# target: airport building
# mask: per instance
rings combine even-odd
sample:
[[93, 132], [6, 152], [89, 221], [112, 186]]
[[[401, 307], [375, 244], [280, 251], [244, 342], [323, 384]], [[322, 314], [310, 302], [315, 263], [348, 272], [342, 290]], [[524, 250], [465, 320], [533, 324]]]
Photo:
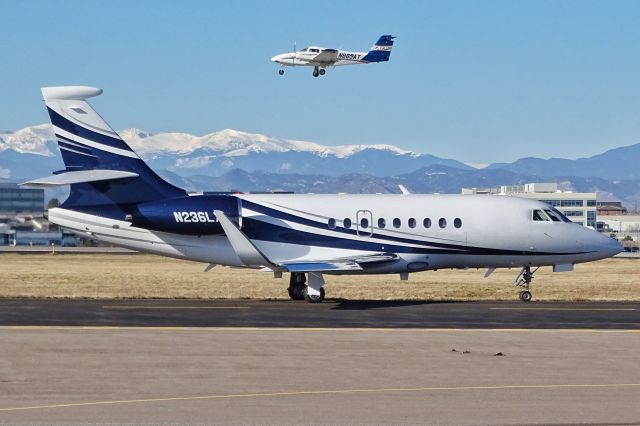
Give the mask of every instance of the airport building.
[[0, 183], [0, 214], [42, 214], [44, 211], [44, 190], [35, 188], [25, 188], [13, 183]]
[[0, 245], [17, 246], [76, 246], [79, 242], [77, 237], [61, 230], [47, 221], [44, 214], [45, 210], [45, 195], [43, 189], [31, 188], [25, 188], [13, 183], [0, 183]]
[[557, 183], [530, 183], [521, 185], [506, 185], [499, 188], [462, 188], [462, 194], [487, 194], [507, 196], [514, 196], [538, 200], [546, 203], [558, 209], [566, 216], [574, 222], [587, 226], [596, 227], [596, 193], [582, 193], [566, 191], [559, 191]]

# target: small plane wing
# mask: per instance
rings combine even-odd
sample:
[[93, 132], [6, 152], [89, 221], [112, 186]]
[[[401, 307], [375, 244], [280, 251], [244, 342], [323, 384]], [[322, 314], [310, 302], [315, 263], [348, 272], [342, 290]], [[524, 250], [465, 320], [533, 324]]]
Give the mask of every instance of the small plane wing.
[[301, 272], [357, 271], [363, 270], [363, 265], [370, 265], [383, 263], [394, 262], [398, 260], [398, 256], [392, 253], [379, 253], [368, 255], [350, 257], [327, 260], [312, 260], [275, 263], [268, 259], [250, 240], [222, 211], [214, 210], [214, 213], [219, 221], [232, 247], [242, 262], [248, 266], [262, 266], [274, 271]]
[[334, 49], [324, 49], [317, 55], [310, 60], [311, 63], [316, 63], [322, 65], [331, 65], [337, 61], [338, 54], [338, 50]]

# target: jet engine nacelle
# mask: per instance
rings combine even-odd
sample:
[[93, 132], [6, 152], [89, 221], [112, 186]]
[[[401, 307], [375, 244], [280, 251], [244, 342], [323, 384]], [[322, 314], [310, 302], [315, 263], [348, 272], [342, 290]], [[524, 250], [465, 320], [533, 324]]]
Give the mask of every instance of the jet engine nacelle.
[[239, 199], [233, 196], [221, 195], [195, 195], [139, 204], [131, 215], [130, 219], [133, 226], [158, 231], [189, 235], [209, 235], [224, 234], [222, 227], [214, 214], [214, 210], [220, 210], [233, 220], [237, 220], [239, 216]]

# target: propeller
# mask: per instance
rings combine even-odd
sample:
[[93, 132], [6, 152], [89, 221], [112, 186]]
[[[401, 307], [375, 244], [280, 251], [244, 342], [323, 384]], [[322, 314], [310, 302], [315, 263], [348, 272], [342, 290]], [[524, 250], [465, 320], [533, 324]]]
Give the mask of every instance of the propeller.
[[294, 41], [293, 48], [293, 53], [292, 64], [295, 64], [296, 52], [297, 50], [296, 45], [296, 41]]

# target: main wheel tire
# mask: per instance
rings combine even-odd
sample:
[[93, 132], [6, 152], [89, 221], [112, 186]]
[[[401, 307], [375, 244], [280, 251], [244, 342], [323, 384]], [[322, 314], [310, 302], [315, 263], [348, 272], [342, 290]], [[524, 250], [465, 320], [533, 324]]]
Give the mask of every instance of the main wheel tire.
[[320, 69], [319, 72], [320, 75], [325, 75], [325, 71], [326, 73], [325, 69]]
[[285, 74], [285, 71], [281, 69], [278, 71], [278, 74], [282, 76], [283, 75]]
[[304, 297], [307, 302], [312, 303], [319, 303], [323, 301], [325, 296], [325, 293], [324, 288], [320, 287], [320, 294], [318, 295], [309, 295], [307, 290], [308, 288], [309, 287], [305, 287], [304, 292]]
[[532, 295], [530, 291], [525, 290], [525, 291], [520, 292], [520, 300], [524, 302], [530, 302], [532, 299]]
[[314, 76], [312, 77], [317, 77], [319, 76], [319, 72], [320, 71], [314, 70], [312, 75]]
[[296, 285], [288, 288], [288, 293], [291, 300], [305, 300], [305, 293], [306, 285]]

